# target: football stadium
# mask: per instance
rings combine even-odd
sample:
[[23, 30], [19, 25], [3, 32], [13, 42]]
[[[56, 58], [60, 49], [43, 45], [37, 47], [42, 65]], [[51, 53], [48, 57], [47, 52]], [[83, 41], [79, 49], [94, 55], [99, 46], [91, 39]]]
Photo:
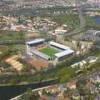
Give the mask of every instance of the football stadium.
[[27, 52], [28, 55], [34, 58], [41, 59], [45, 60], [46, 61], [54, 63], [52, 64], [57, 64], [59, 62], [64, 60], [70, 56], [73, 55], [74, 51], [75, 50], [73, 50], [69, 47], [66, 46], [53, 41], [48, 41], [48, 43], [45, 39], [39, 38], [40, 39], [35, 39], [31, 41], [26, 42]]

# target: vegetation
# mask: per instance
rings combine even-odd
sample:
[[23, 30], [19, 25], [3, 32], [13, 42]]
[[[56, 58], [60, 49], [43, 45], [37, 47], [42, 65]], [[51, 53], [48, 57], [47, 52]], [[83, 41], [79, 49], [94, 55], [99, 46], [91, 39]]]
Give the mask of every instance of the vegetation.
[[25, 40], [25, 33], [21, 32], [12, 31], [8, 31], [0, 30], [0, 41], [4, 41], [11, 40], [9, 41], [13, 40], [11, 41], [21, 40]]
[[44, 48], [40, 50], [42, 52], [47, 55], [51, 57], [53, 57], [55, 53], [59, 52], [58, 51], [52, 48], [46, 47], [48, 48]]
[[86, 23], [86, 29], [92, 28], [95, 29], [100, 29], [100, 24], [97, 24], [95, 18], [94, 17], [86, 16], [85, 15]]
[[31, 89], [29, 89], [17, 100], [39, 100], [39, 96], [40, 97], [38, 93], [37, 92], [33, 93]]
[[[10, 76], [11, 75], [5, 76], [1, 76], [0, 79], [0, 83], [2, 84], [6, 83], [11, 84], [17, 84], [23, 82], [30, 82], [28, 83], [36, 82], [40, 82], [51, 79], [58, 79], [59, 81], [59, 83], [63, 83], [71, 79], [77, 75], [75, 72], [77, 70], [75, 69], [70, 68], [70, 65], [74, 64], [75, 62], [80, 61], [88, 56], [93, 55], [97, 55], [99, 54], [100, 56], [100, 51], [94, 50], [96, 51], [89, 52], [88, 54], [81, 56], [75, 57], [77, 56], [68, 59], [63, 62], [59, 64], [54, 68], [46, 71], [42, 71], [38, 73], [38, 72], [33, 76], [32, 74], [24, 75], [19, 75], [17, 72], [16, 75]], [[77, 15], [70, 13], [69, 15], [65, 14], [62, 16], [63, 15], [56, 16], [52, 16], [52, 20], [56, 21], [57, 22], [62, 25], [63, 24], [67, 24], [68, 26], [69, 27], [75, 29], [79, 27], [79, 20], [78, 15]], [[13, 40], [13, 41], [18, 40], [25, 40], [25, 33], [21, 32], [2, 31], [0, 31], [0, 41]], [[17, 53], [21, 54], [18, 52], [22, 52], [23, 53], [25, 49], [25, 45], [7, 45], [8, 49], [1, 54], [0, 56], [0, 60], [5, 59], [3, 58], [10, 56], [10, 55], [19, 54]], [[50, 56], [53, 56], [57, 51], [53, 50], [55, 49], [49, 48], [45, 48], [40, 51], [44, 53], [45, 53]], [[96, 69], [100, 69], [99, 68], [100, 63], [97, 63], [90, 66], [90, 67], [82, 71], [83, 72], [78, 75], [83, 74], [85, 74], [85, 72], [90, 71], [92, 71], [94, 69], [94, 65]], [[85, 25], [90, 27], [92, 25], [94, 26], [95, 25], [94, 20], [93, 20], [88, 16], [85, 17], [86, 19], [87, 24]], [[0, 62], [1, 65], [5, 65], [5, 64], [3, 61], [2, 63]], [[27, 70], [28, 70], [28, 69], [24, 69]], [[4, 34], [5, 32], [5, 36]], [[9, 66], [8, 64], [7, 66]], [[24, 67], [26, 68], [26, 66]], [[3, 78], [3, 82], [2, 80]]]
[[[59, 83], [63, 83], [72, 79], [76, 76], [81, 74], [82, 75], [86, 75], [86, 70], [88, 74], [89, 73], [93, 71], [95, 69], [99, 70], [100, 68], [99, 69], [100, 62], [99, 62], [95, 64], [93, 64], [89, 67], [90, 68], [86, 67], [87, 69], [82, 71], [80, 74], [77, 74], [75, 73], [77, 69], [72, 69], [71, 67], [65, 66], [61, 65], [63, 66], [59, 65], [58, 67], [52, 69], [45, 72], [46, 71], [42, 71], [38, 73], [33, 75], [31, 74], [24, 75], [20, 75], [16, 73], [16, 74], [12, 76], [11, 75], [9, 76], [10, 75], [6, 76], [1, 76], [0, 79], [0, 83], [3, 84], [7, 83], [10, 84], [18, 84], [22, 82], [30, 82], [28, 83], [41, 82], [47, 80], [54, 79], [58, 79], [59, 81]], [[6, 80], [4, 81], [2, 81], [2, 80], [3, 77], [3, 80]]]
[[4, 47], [6, 47], [6, 49], [1, 51], [2, 53], [0, 56], [0, 60], [2, 60], [7, 57], [9, 56], [18, 54], [26, 52], [25, 51], [25, 45], [9, 45]]
[[16, 55], [21, 54], [25, 52], [25, 45], [10, 45], [6, 46], [2, 46], [4, 47], [0, 46], [1, 49], [0, 50], [1, 51], [0, 58], [0, 67], [4, 67], [5, 69], [9, 67], [11, 67], [11, 65], [9, 65], [9, 64], [5, 62], [5, 59], [13, 55]]
[[[56, 16], [54, 16], [53, 15], [52, 20], [62, 25], [63, 24], [67, 24], [69, 28], [73, 28], [70, 30], [74, 29], [78, 29], [80, 25], [80, 23], [78, 15], [70, 13], [68, 14]], [[98, 29], [100, 29], [100, 25], [98, 23], [97, 25], [94, 18], [87, 15], [87, 16], [84, 17], [86, 21], [86, 24], [85, 27], [86, 25], [85, 29], [93, 28]]]
[[70, 14], [66, 15], [68, 14], [64, 15], [54, 16], [53, 15], [52, 20], [62, 25], [63, 24], [67, 24], [70, 29], [72, 27], [74, 29], [79, 27], [79, 20], [78, 15], [72, 14], [73, 13]]
[[71, 68], [66, 68], [68, 67], [62, 69], [58, 72], [58, 76], [60, 83], [64, 83], [70, 80], [71, 79], [72, 79], [75, 74], [75, 70]]
[[7, 68], [11, 67], [11, 65], [3, 61], [0, 62], [0, 67], [4, 66], [2, 67]]

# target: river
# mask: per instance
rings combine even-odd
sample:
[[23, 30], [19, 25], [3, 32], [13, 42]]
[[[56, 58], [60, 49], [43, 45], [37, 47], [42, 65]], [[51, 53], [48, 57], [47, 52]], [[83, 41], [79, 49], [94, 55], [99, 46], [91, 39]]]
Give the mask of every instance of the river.
[[100, 16], [96, 16], [92, 18], [94, 19], [96, 24], [100, 25]]
[[26, 91], [28, 90], [26, 89], [32, 88], [30, 89], [35, 89], [47, 86], [55, 84], [57, 84], [57, 80], [49, 80], [51, 81], [46, 81], [44, 82], [31, 84], [25, 85], [19, 85], [13, 86], [15, 85], [11, 86], [0, 86], [0, 100], [8, 100], [16, 96], [20, 95]]

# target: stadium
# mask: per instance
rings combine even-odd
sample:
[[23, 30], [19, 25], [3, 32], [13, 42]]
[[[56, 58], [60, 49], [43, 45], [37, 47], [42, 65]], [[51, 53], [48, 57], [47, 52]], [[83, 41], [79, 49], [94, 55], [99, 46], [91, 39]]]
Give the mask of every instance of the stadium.
[[53, 41], [48, 41], [48, 43], [45, 39], [39, 38], [40, 39], [35, 39], [31, 41], [26, 42], [27, 50], [27, 54], [30, 55], [30, 56], [38, 59], [42, 59], [46, 61], [51, 62], [54, 64], [58, 64], [57, 63], [64, 60], [71, 55], [73, 55], [74, 51], [75, 50], [73, 50], [69, 47], [63, 45], [55, 42]]

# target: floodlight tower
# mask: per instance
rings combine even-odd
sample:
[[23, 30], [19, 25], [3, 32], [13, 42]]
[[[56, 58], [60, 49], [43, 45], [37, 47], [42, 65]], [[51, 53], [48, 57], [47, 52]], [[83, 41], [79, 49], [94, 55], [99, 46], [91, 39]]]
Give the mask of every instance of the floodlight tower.
[[76, 7], [79, 14], [80, 24], [80, 28], [84, 28], [85, 26], [85, 18], [84, 17], [82, 4], [80, 0], [76, 0]]

